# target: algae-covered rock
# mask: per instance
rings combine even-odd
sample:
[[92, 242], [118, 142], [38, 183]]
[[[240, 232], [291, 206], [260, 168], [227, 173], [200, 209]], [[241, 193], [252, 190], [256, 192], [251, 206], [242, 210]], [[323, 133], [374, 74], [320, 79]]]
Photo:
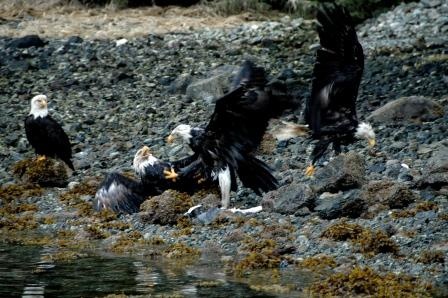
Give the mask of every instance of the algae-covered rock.
[[417, 199], [417, 195], [414, 194], [405, 184], [387, 180], [383, 180], [379, 181], [372, 181], [368, 184], [364, 186], [362, 190], [361, 197], [370, 205], [377, 204], [377, 203], [388, 206], [390, 208], [402, 208], [406, 207]]
[[32, 184], [37, 184], [43, 187], [65, 187], [68, 183], [68, 172], [67, 168], [63, 162], [58, 160], [46, 157], [48, 158], [42, 159], [37, 159], [35, 158], [22, 160], [16, 163], [13, 167], [13, 172], [14, 176], [22, 182]]
[[147, 200], [141, 205], [140, 210], [141, 210], [140, 215], [143, 222], [155, 224], [168, 225], [175, 225], [178, 219], [183, 216], [184, 213], [188, 211], [189, 208], [193, 206], [193, 202], [191, 198], [187, 194], [178, 192], [173, 190], [168, 190], [160, 195]]

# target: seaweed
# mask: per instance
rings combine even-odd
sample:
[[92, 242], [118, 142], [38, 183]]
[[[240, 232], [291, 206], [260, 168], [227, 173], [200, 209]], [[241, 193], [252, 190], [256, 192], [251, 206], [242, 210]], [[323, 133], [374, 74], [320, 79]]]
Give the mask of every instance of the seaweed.
[[374, 231], [366, 229], [355, 239], [354, 238], [354, 243], [358, 244], [362, 253], [372, 255], [370, 254], [387, 253], [391, 253], [397, 255], [399, 251], [398, 245], [388, 236], [384, 232], [380, 231]]
[[445, 263], [445, 254], [443, 251], [439, 250], [425, 250], [420, 253], [420, 254], [417, 259], [417, 262], [424, 263], [424, 264], [439, 263]]
[[0, 198], [7, 203], [12, 201], [18, 199], [41, 196], [43, 193], [43, 189], [39, 185], [33, 184], [9, 184], [11, 185], [0, 186]]
[[320, 271], [324, 269], [331, 269], [335, 268], [337, 264], [333, 256], [321, 255], [319, 256], [315, 256], [303, 259], [297, 263], [297, 266], [301, 268], [305, 268], [310, 270], [313, 271]]
[[180, 242], [169, 245], [166, 249], [165, 249], [163, 253], [165, 257], [173, 259], [186, 258], [196, 258], [200, 256], [200, 251], [185, 244]]
[[403, 275], [397, 275], [390, 273], [384, 274], [380, 274], [367, 267], [355, 267], [348, 273], [335, 273], [323, 281], [319, 281], [311, 285], [307, 290], [311, 296], [362, 296], [385, 297], [431, 297], [430, 291], [432, 288], [430, 284], [423, 283], [412, 277]]
[[68, 175], [67, 173], [67, 169], [64, 163], [48, 157], [44, 159], [37, 158], [29, 159], [22, 160], [13, 165], [12, 171], [15, 176], [22, 181], [29, 183], [37, 184], [44, 187], [65, 187], [67, 184]]
[[277, 242], [272, 239], [260, 239], [251, 237], [247, 237], [244, 242], [243, 251], [247, 252], [245, 256], [241, 259], [233, 263], [232, 269], [233, 273], [237, 276], [243, 276], [250, 273], [250, 271], [257, 269], [273, 269], [278, 268], [282, 260], [282, 258], [277, 250]]
[[329, 227], [322, 233], [321, 237], [324, 237], [339, 241], [344, 241], [348, 240], [355, 239], [361, 234], [364, 229], [363, 227], [357, 224], [352, 224], [345, 221], [341, 221], [343, 222], [337, 223]]
[[137, 231], [133, 231], [129, 233], [121, 235], [110, 248], [110, 250], [116, 253], [133, 252], [138, 249], [142, 245], [144, 241], [143, 237], [141, 233]]
[[344, 241], [349, 240], [359, 248], [360, 252], [369, 255], [380, 253], [391, 253], [397, 255], [399, 251], [399, 247], [385, 232], [377, 230], [375, 231], [364, 228], [357, 224], [351, 224], [343, 221], [329, 227], [322, 233], [321, 237], [326, 237], [338, 241]]

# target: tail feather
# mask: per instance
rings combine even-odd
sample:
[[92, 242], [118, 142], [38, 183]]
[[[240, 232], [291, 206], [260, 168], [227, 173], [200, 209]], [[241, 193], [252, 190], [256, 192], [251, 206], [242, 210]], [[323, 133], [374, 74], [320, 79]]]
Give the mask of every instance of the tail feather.
[[308, 125], [301, 125], [288, 122], [283, 122], [284, 126], [274, 131], [273, 134], [278, 141], [282, 141], [286, 140], [300, 136], [303, 137], [307, 137], [309, 134], [309, 130]]
[[263, 192], [267, 192], [278, 188], [278, 182], [276, 178], [272, 175], [271, 170], [264, 162], [254, 157], [248, 156], [244, 161], [240, 163], [237, 172], [239, 177], [243, 185], [253, 190], [255, 193], [259, 195]]

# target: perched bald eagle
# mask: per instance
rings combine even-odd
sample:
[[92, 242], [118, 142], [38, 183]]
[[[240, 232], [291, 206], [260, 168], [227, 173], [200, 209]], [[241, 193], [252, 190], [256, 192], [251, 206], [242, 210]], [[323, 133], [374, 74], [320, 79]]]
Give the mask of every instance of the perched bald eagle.
[[[356, 111], [356, 101], [364, 67], [364, 58], [363, 49], [357, 38], [356, 32], [350, 15], [347, 10], [335, 4], [328, 4], [322, 6], [317, 15], [318, 25], [318, 32], [321, 46], [318, 50], [313, 72], [311, 96], [307, 101], [305, 111], [305, 121], [312, 134], [312, 138], [317, 141], [311, 154], [311, 164], [306, 171], [306, 175], [312, 176], [315, 170], [314, 165], [326, 152], [331, 143], [336, 154], [341, 153], [341, 146], [351, 144], [358, 138], [368, 139], [369, 146], [375, 146], [375, 133], [370, 125], [363, 122], [359, 123]], [[285, 139], [299, 135], [303, 133], [303, 126], [293, 124], [289, 125], [277, 135], [279, 139]]]
[[25, 129], [27, 138], [29, 142], [35, 150], [36, 154], [40, 155], [40, 158], [51, 157], [57, 157], [63, 161], [74, 171], [74, 167], [71, 160], [72, 156], [71, 144], [67, 135], [59, 124], [48, 114], [47, 101], [47, 97], [44, 95], [37, 95], [31, 99], [31, 109], [30, 113], [25, 120]]
[[[216, 101], [215, 108], [208, 125], [204, 129], [192, 127], [186, 124], [181, 124], [173, 130], [167, 140], [171, 142], [177, 137], [181, 137], [195, 153], [189, 159], [194, 160], [190, 165], [183, 168], [181, 173], [187, 176], [190, 169], [199, 170], [206, 180], [213, 181], [218, 181], [221, 192], [222, 208], [228, 208], [230, 201], [230, 192], [237, 189], [236, 177], [238, 176], [244, 186], [250, 188], [257, 194], [275, 189], [279, 186], [276, 178], [271, 174], [271, 170], [265, 163], [254, 156], [254, 152], [260, 143], [268, 125], [269, 120], [282, 112], [290, 102], [289, 98], [276, 95], [273, 89], [268, 86], [264, 69], [256, 66], [251, 61], [246, 61], [237, 77], [232, 90]], [[177, 177], [173, 175], [167, 175], [167, 178]]]

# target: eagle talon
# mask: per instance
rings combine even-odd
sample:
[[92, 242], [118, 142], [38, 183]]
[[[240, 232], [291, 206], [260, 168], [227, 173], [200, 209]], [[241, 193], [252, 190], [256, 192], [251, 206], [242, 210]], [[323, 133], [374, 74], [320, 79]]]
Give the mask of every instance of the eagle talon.
[[171, 170], [164, 170], [165, 179], [170, 179], [174, 182], [175, 182], [179, 175], [177, 174], [173, 168], [169, 169]]
[[46, 156], [44, 155], [39, 155], [37, 158], [37, 162], [42, 162], [46, 160]]
[[305, 175], [309, 177], [315, 176], [314, 175], [315, 171], [315, 167], [313, 165], [309, 165], [306, 169], [305, 171]]

